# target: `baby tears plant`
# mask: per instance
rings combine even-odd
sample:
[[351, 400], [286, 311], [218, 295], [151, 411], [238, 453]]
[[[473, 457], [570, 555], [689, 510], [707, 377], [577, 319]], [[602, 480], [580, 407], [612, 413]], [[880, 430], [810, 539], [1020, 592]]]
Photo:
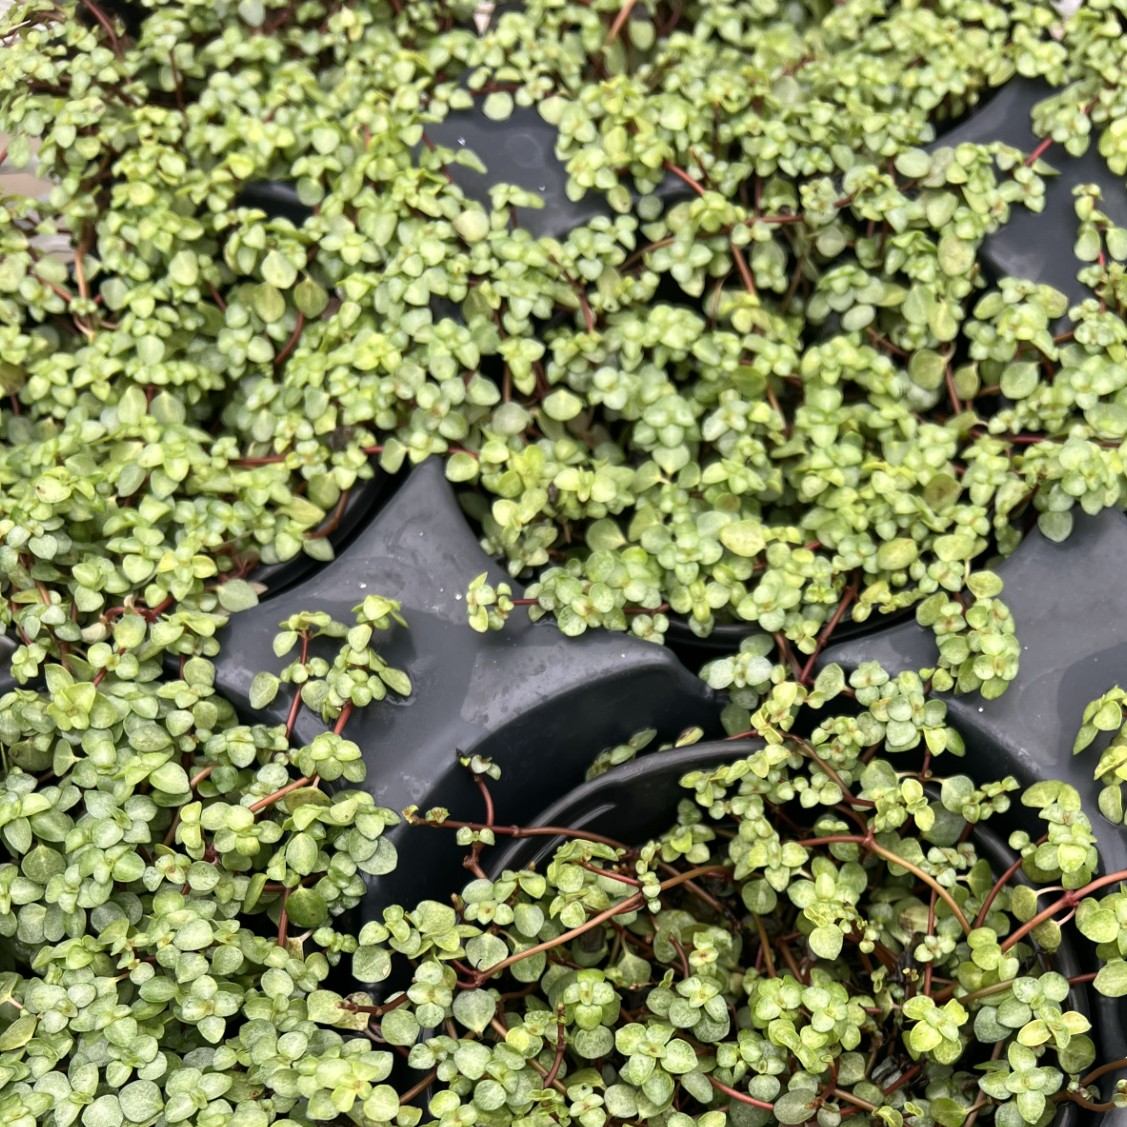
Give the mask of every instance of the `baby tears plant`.
[[[693, 0], [541, 0], [502, 6], [482, 31], [473, 0], [215, 0], [209, 3], [18, 0], [1, 15], [0, 127], [17, 165], [33, 158], [53, 187], [40, 199], [0, 198], [0, 622], [18, 646], [13, 670], [26, 683], [55, 663], [85, 677], [90, 647], [107, 670], [119, 659], [106, 627], [128, 602], [187, 653], [225, 611], [244, 605], [274, 565], [301, 555], [328, 560], [341, 522], [376, 503], [372, 481], [430, 457], [442, 458], [487, 549], [527, 591], [475, 583], [465, 599], [472, 627], [495, 630], [521, 604], [573, 635], [597, 625], [660, 641], [673, 622], [702, 636], [729, 622], [773, 636], [783, 664], [804, 668], [841, 624], [914, 608], [937, 633], [940, 674], [957, 689], [997, 695], [1016, 673], [1018, 650], [1004, 603], [974, 587], [985, 556], [1010, 553], [1034, 521], [1052, 539], [1067, 537], [1077, 508], [1089, 513], [1123, 502], [1125, 235], [1090, 185], [1078, 191], [1078, 269], [1092, 296], [1070, 309], [1061, 293], [1029, 280], [990, 277], [980, 258], [984, 240], [1018, 207], [1039, 209], [1053, 160], [1095, 144], [1114, 169], [1123, 165], [1121, 17], [1111, 0], [1091, 0], [1065, 16], [1051, 6], [955, 0], [937, 7]], [[478, 115], [500, 122], [516, 112], [538, 114], [589, 217], [569, 230], [530, 233], [537, 193], [501, 182], [471, 198], [456, 175], [492, 157], [431, 135]], [[944, 127], [1016, 74], [1047, 79], [1056, 91], [1034, 113], [1044, 140], [1029, 154], [998, 144], [941, 144]], [[292, 219], [256, 207], [260, 184], [290, 184], [298, 202]]]
[[[343, 1017], [326, 983], [357, 949], [357, 937], [337, 919], [361, 900], [368, 879], [392, 871], [398, 858], [385, 832], [400, 816], [376, 805], [365, 789], [360, 748], [343, 733], [351, 713], [388, 694], [411, 692], [408, 675], [387, 665], [371, 647], [372, 635], [399, 619], [397, 602], [369, 595], [349, 626], [318, 613], [298, 614], [284, 624], [274, 649], [281, 655], [300, 642], [301, 656], [277, 675], [265, 672], [255, 679], [250, 712], [242, 715], [217, 692], [212, 663], [198, 652], [181, 658], [179, 677], [161, 678], [162, 650], [143, 612], [132, 609], [114, 622], [117, 663], [46, 663], [43, 682], [0, 695], [0, 1121], [20, 1127], [118, 1127], [174, 1124], [249, 1127], [335, 1121], [355, 1108], [354, 1123], [371, 1123], [396, 1097], [384, 1083], [393, 1065], [389, 1054], [355, 1033], [367, 1024], [367, 1015]], [[302, 705], [316, 710], [332, 726], [300, 745], [292, 736]], [[267, 723], [260, 711], [280, 690], [293, 695], [286, 723]], [[308, 652], [316, 637], [336, 639], [333, 649]]]
[[[1111, 0], [1089, 0], [1068, 16], [1048, 5], [952, 0], [937, 5], [705, 0], [538, 0], [502, 7], [481, 31], [475, 0], [20, 0], [0, 13], [0, 128], [10, 158], [51, 182], [40, 199], [0, 195], [0, 1006], [0, 1123], [14, 1127], [570, 1126], [753, 1127], [768, 1123], [1046, 1126], [1067, 1103], [1098, 1112], [1123, 1105], [1122, 1060], [1103, 1060], [1087, 992], [1127, 996], [1125, 873], [1100, 873], [1093, 830], [1072, 787], [936, 772], [964, 747], [931, 689], [999, 694], [1018, 672], [1019, 644], [989, 557], [1011, 553], [1029, 527], [1063, 540], [1075, 517], [1124, 502], [1126, 237], [1093, 185], [1077, 189], [1079, 304], [1032, 280], [989, 277], [980, 252], [1017, 206], [1038, 210], [1053, 161], [1094, 144], [1115, 172], [1127, 166], [1121, 12]], [[413, 686], [379, 654], [379, 637], [405, 625], [393, 597], [368, 596], [345, 623], [315, 609], [290, 615], [240, 709], [217, 692], [213, 663], [229, 618], [270, 590], [273, 564], [331, 559], [337, 530], [374, 501], [373, 482], [436, 457], [509, 583], [466, 575], [469, 624], [496, 630], [520, 607], [574, 635], [597, 625], [660, 641], [674, 623], [701, 635], [735, 622], [747, 636], [704, 672], [729, 698], [730, 761], [692, 775], [665, 832], [645, 844], [497, 821], [487, 759], [465, 757], [488, 813], [479, 823], [412, 809], [413, 832], [456, 834], [473, 880], [450, 900], [391, 906], [357, 932], [346, 914], [398, 860], [387, 832], [402, 816], [373, 803], [350, 718]], [[534, 112], [553, 130], [570, 197], [589, 209], [574, 229], [531, 233], [538, 193], [502, 182], [472, 197], [459, 180], [492, 156], [436, 141], [437, 126]], [[840, 624], [911, 609], [937, 639], [935, 666], [894, 676], [869, 663], [849, 674], [816, 660]], [[1016, 74], [1048, 80], [1035, 150], [940, 141], [944, 127]], [[521, 836], [565, 838], [542, 871], [494, 871], [490, 848]], [[1099, 758], [1102, 814], [1121, 823], [1122, 732]], [[1123, 725], [1117, 689], [1089, 709], [1077, 746]], [[1021, 807], [1030, 827], [1010, 832], [1010, 861], [984, 849], [984, 831]], [[289, 218], [255, 204], [266, 183], [290, 185], [299, 205]], [[647, 731], [599, 756], [592, 774], [632, 758], [655, 737]]]

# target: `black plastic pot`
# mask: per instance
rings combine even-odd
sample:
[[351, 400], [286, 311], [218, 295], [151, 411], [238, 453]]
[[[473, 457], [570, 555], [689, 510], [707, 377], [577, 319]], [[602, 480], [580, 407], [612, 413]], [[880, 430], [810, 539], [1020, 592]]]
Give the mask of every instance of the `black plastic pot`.
[[10, 664], [12, 655], [16, 647], [16, 643], [6, 635], [0, 635], [0, 694], [6, 692], [15, 687], [15, 682], [12, 676]]
[[[506, 578], [479, 548], [436, 459], [416, 467], [391, 499], [339, 557], [272, 600], [239, 614], [223, 635], [216, 663], [219, 688], [237, 703], [246, 702], [255, 673], [281, 667], [270, 646], [282, 619], [303, 609], [326, 611], [343, 622], [368, 593], [400, 599], [408, 626], [374, 642], [391, 664], [409, 671], [414, 691], [407, 700], [391, 700], [354, 716], [345, 734], [364, 749], [370, 789], [380, 803], [398, 811], [409, 805], [477, 812], [481, 800], [467, 772], [458, 763], [459, 752], [489, 755], [503, 767], [502, 779], [493, 789], [502, 808], [536, 810], [580, 782], [595, 753], [651, 725], [666, 739], [695, 724], [718, 735], [718, 710], [710, 691], [664, 648], [621, 635], [594, 631], [574, 640], [564, 636], [550, 623], [533, 624], [517, 613], [503, 632], [480, 635], [467, 626], [464, 593], [468, 581], [484, 570], [494, 582]], [[362, 916], [369, 919], [383, 904], [427, 894], [443, 898], [464, 873], [452, 834], [400, 827], [393, 833], [404, 858], [398, 871], [375, 882]], [[318, 716], [303, 709], [294, 736], [304, 742], [324, 728]], [[290, 702], [283, 692], [261, 719], [283, 723]]]
[[[760, 628], [748, 623], [722, 623], [717, 625], [709, 636], [702, 638], [693, 633], [685, 618], [671, 616], [665, 644], [690, 668], [697, 670], [707, 662], [737, 652], [745, 637], [762, 632]], [[873, 614], [864, 622], [854, 622], [846, 615], [835, 628], [833, 638], [837, 640], [856, 639], [870, 635], [911, 619], [914, 612], [910, 609], [890, 615]]]
[[[530, 825], [566, 827], [608, 836], [628, 844], [640, 844], [667, 829], [674, 817], [678, 801], [688, 793], [679, 784], [687, 772], [708, 768], [749, 753], [762, 744], [751, 741], [736, 743], [721, 741], [650, 755], [619, 767], [569, 793], [543, 811]], [[1090, 1017], [1101, 1060], [1113, 1060], [1127, 1055], [1127, 1008], [1115, 1000], [1103, 997], [1089, 988], [1073, 987], [1069, 1005]], [[541, 836], [512, 840], [488, 858], [492, 873], [542, 866], [560, 844], [562, 839]], [[984, 827], [975, 833], [975, 842], [998, 871], [1008, 865], [1013, 856], [994, 827]], [[1080, 948], [1066, 944], [1054, 955], [1055, 965], [1068, 977], [1091, 970], [1090, 946], [1084, 940]], [[1106, 834], [1100, 844], [1101, 870], [1106, 871], [1127, 865], [1127, 843], [1122, 832]], [[977, 781], [1017, 772], [1016, 765], [980, 758], [972, 750], [962, 768]], [[1065, 1105], [1054, 1121], [1057, 1126], [1093, 1120], [1075, 1105]], [[1021, 816], [1027, 812], [1019, 806], [1009, 812], [1007, 829], [1036, 829], [1036, 819]], [[1065, 764], [1066, 770], [1047, 771], [1037, 778], [1063, 778], [1077, 786], [1080, 773], [1073, 764]], [[1127, 1121], [1127, 1108], [1097, 1118], [1106, 1127], [1122, 1127]], [[1095, 823], [1099, 816], [1094, 804], [1085, 804]], [[1114, 1085], [1113, 1079], [1103, 1085], [1108, 1092]], [[968, 748], [975, 748], [968, 733]]]

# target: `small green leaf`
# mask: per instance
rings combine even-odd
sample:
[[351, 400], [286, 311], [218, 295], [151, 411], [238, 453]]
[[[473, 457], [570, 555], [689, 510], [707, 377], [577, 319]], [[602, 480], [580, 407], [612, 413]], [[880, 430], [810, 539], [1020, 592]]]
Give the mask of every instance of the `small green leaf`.
[[118, 1096], [120, 1107], [126, 1119], [132, 1123], [146, 1123], [156, 1118], [160, 1113], [164, 1105], [160, 1088], [151, 1080], [137, 1080], [126, 1085], [121, 1090]]
[[1094, 981], [1094, 985], [1097, 991], [1105, 996], [1117, 998], [1127, 996], [1127, 962], [1116, 957], [1100, 968]]
[[277, 250], [271, 250], [264, 259], [261, 268], [262, 276], [266, 282], [280, 290], [286, 290], [293, 286], [297, 279], [297, 270], [291, 261]]
[[514, 105], [511, 94], [501, 91], [489, 93], [482, 104], [482, 111], [487, 118], [496, 121], [503, 121], [510, 117], [513, 111]]
[[565, 388], [558, 388], [543, 399], [542, 408], [549, 418], [558, 421], [568, 421], [576, 417], [583, 410], [583, 401], [572, 392]]
[[178, 252], [169, 261], [169, 275], [178, 285], [186, 287], [194, 285], [198, 278], [198, 261], [195, 253], [187, 248]]
[[178, 762], [169, 761], [157, 768], [150, 776], [150, 781], [155, 789], [167, 794], [180, 795], [188, 793], [190, 789], [189, 779], [186, 771]]
[[288, 898], [286, 905], [289, 918], [292, 923], [301, 928], [315, 928], [323, 924], [328, 919], [328, 911], [324, 899], [314, 888], [297, 888]]
[[251, 707], [256, 710], [264, 709], [274, 700], [279, 690], [281, 682], [276, 675], [266, 672], [260, 672], [253, 678], [248, 695]]
[[453, 1015], [458, 1022], [475, 1033], [480, 1033], [488, 1026], [496, 1011], [496, 1001], [488, 990], [479, 990], [461, 991], [455, 997], [453, 1003]]
[[750, 520], [744, 520], [723, 525], [719, 532], [719, 538], [722, 544], [736, 555], [747, 558], [753, 557], [763, 550], [766, 545], [761, 523]]
[[221, 585], [216, 591], [220, 604], [224, 610], [233, 613], [248, 609], [258, 604], [258, 597], [253, 587], [243, 579], [232, 579]]
[[25, 1013], [18, 1017], [5, 1029], [0, 1034], [0, 1051], [11, 1051], [21, 1047], [29, 1042], [35, 1033], [39, 1018], [35, 1015]]

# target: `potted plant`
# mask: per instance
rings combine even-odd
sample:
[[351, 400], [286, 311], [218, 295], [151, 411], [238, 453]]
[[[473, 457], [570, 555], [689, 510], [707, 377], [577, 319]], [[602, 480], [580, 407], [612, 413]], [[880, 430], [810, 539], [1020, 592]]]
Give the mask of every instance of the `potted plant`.
[[[1073, 785], [1050, 777], [1024, 788], [999, 765], [968, 757], [937, 702], [907, 723], [889, 718], [919, 683], [867, 667], [845, 681], [834, 667], [811, 695], [785, 681], [758, 714], [756, 737], [657, 754], [617, 768], [572, 792], [528, 825], [509, 825], [489, 797], [495, 770], [485, 760], [467, 764], [485, 801], [482, 818], [459, 821], [446, 809], [407, 812], [418, 833], [457, 835], [472, 879], [450, 903], [432, 898], [391, 906], [362, 930], [353, 965], [359, 979], [385, 984], [378, 1001], [355, 994], [337, 1000], [343, 1012], [371, 1014], [370, 1032], [403, 1054], [407, 1070], [396, 1083], [401, 1116], [439, 1121], [486, 1116], [508, 1124], [542, 1113], [582, 1122], [664, 1117], [673, 1122], [834, 1123], [1042, 1124], [1121, 1117], [1127, 1105], [1127, 1033], [1119, 1000], [1127, 991], [1120, 923], [1127, 851], [1119, 834], [1096, 834]], [[1123, 693], [1093, 703], [1082, 745], [1091, 737], [1093, 717], [1103, 730], [1120, 724]]]
[[[1090, 3], [1069, 16], [1042, 7], [543, 0], [500, 9], [483, 34], [471, 0], [21, 0], [0, 15], [0, 131], [54, 185], [42, 200], [0, 195], [0, 1122], [16, 1127], [445, 1127], [655, 1118], [668, 1127], [861, 1117], [921, 1127], [987, 1117], [1006, 1127], [1105, 1109], [1124, 1053], [1117, 1016], [1096, 995], [1124, 992], [1117, 787], [1063, 778], [1056, 740], [1039, 741], [1030, 695], [1061, 688], [1063, 677], [1004, 693], [1022, 663], [1030, 604], [1044, 608], [1047, 644], [1069, 679], [1119, 652], [1111, 590], [1071, 617], [1084, 585], [1041, 582], [1074, 514], [1121, 505], [1126, 232], [1110, 190], [1081, 186], [1069, 201], [1076, 240], [1040, 250], [1080, 262], [1078, 296], [1001, 256], [999, 240], [1014, 216], [1061, 200], [1046, 183], [1061, 154], [1096, 148], [1115, 174], [1123, 172], [1121, 19]], [[536, 810], [651, 744], [743, 736], [731, 764], [696, 765], [702, 805], [669, 806], [663, 824], [625, 832], [639, 805], [614, 805], [613, 842], [569, 826], [506, 827], [496, 813]], [[973, 135], [976, 108], [1018, 73], [1052, 83], [1032, 114], [1038, 139]], [[984, 748], [1004, 748], [1015, 781], [936, 772], [984, 727], [1024, 705], [1024, 718]], [[544, 872], [494, 870], [488, 850], [500, 836], [569, 839]], [[706, 685], [652, 640], [729, 625]], [[931, 636], [883, 629], [829, 662], [849, 620], [914, 612]], [[1081, 742], [1122, 722], [1114, 690], [1086, 714]], [[981, 823], [1005, 821], [1022, 789], [1029, 824], [1009, 826], [1012, 860]], [[1072, 552], [1118, 547], [1081, 519]], [[1100, 759], [1100, 779], [1119, 779], [1122, 736]], [[775, 885], [728, 863], [755, 865], [762, 844]], [[798, 1022], [756, 1014], [797, 998]]]

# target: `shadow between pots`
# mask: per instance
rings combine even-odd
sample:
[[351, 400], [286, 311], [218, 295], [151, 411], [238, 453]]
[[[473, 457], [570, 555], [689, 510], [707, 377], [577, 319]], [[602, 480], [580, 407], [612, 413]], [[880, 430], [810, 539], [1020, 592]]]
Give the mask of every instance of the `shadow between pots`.
[[16, 687], [16, 683], [11, 672], [11, 659], [16, 647], [16, 643], [6, 635], [0, 635], [0, 693], [6, 692]]
[[[693, 633], [686, 620], [680, 617], [671, 617], [665, 643], [689, 669], [697, 671], [708, 662], [737, 652], [745, 638], [764, 631], [751, 623], [722, 623], [717, 625], [709, 636], [702, 638]], [[835, 629], [832, 637], [838, 641], [867, 637], [913, 619], [914, 610], [910, 608], [893, 614], [883, 615], [874, 613], [864, 622], [854, 622], [847, 617]]]

